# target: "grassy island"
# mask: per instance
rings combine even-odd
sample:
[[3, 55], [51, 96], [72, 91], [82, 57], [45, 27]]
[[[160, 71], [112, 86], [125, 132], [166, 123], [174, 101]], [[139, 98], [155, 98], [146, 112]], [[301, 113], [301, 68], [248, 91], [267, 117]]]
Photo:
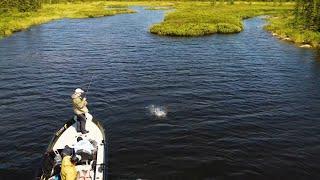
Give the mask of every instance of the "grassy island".
[[[35, 2], [39, 1], [43, 3], [32, 6], [12, 4], [14, 6], [3, 10], [3, 4], [0, 3], [0, 38], [11, 35], [12, 33], [26, 29], [32, 26], [63, 18], [92, 18], [127, 13], [135, 13], [128, 6], [144, 6], [146, 10], [169, 10], [166, 15], [163, 21], [150, 27], [150, 32], [158, 35], [169, 36], [200, 36], [218, 33], [237, 33], [243, 30], [243, 19], [261, 15], [271, 15], [266, 29], [279, 38], [312, 47], [320, 47], [320, 17], [319, 12], [320, 6], [320, 2], [315, 0], [300, 0], [296, 2], [286, 2], [279, 0], [271, 2], [235, 1], [218, 1], [214, 0], [208, 1], [130, 1], [120, 1], [84, 0], [80, 1], [76, 0], [53, 0], [61, 3], [49, 4], [49, 0], [32, 0]], [[30, 1], [24, 0], [25, 3]]]
[[185, 3], [180, 3], [176, 6], [176, 10], [166, 15], [164, 21], [158, 24], [153, 25], [150, 29], [150, 32], [156, 34], [160, 35], [177, 36], [201, 36], [216, 33], [237, 33], [242, 31], [243, 27], [242, 20], [248, 18], [260, 15], [280, 14], [285, 13], [294, 8], [294, 4], [290, 3], [284, 3], [281, 5], [276, 5], [273, 3], [252, 3], [238, 2], [234, 4], [229, 5], [224, 3], [214, 4], [207, 2], [183, 2]]

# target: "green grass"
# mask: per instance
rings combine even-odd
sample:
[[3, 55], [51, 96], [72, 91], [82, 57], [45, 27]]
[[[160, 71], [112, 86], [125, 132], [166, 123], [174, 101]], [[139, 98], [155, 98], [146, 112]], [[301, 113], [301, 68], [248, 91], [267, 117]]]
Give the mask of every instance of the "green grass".
[[92, 18], [106, 16], [110, 16], [118, 14], [129, 13], [134, 13], [135, 11], [128, 8], [130, 6], [137, 6], [160, 7], [170, 7], [174, 6], [176, 2], [156, 1], [98, 1], [94, 2], [87, 2], [52, 4], [44, 4], [42, 8], [36, 12], [24, 12], [24, 13], [13, 10], [9, 12], [4, 13], [0, 13], [0, 39], [3, 37], [8, 36], [15, 32], [21, 31], [27, 29], [32, 26], [41, 24], [46, 23], [50, 21], [65, 18]]
[[173, 9], [173, 7], [167, 6], [162, 6], [164, 7], [160, 6], [152, 6], [150, 7], [146, 7], [145, 10], [169, 10]]
[[320, 32], [306, 30], [302, 27], [298, 27], [291, 22], [295, 21], [293, 20], [293, 16], [278, 16], [276, 17], [272, 17], [268, 19], [269, 23], [265, 28], [267, 30], [277, 34], [278, 37], [283, 39], [286, 38], [290, 38], [290, 40], [298, 44], [308, 44], [316, 48], [320, 48]]
[[150, 28], [150, 32], [158, 35], [175, 36], [200, 36], [218, 33], [237, 33], [242, 31], [244, 27], [242, 21], [244, 19], [260, 15], [264, 15], [269, 14], [274, 16], [269, 19], [269, 24], [266, 29], [275, 33], [279, 36], [283, 38], [289, 37], [294, 42], [302, 44], [309, 44], [315, 47], [320, 47], [320, 32], [307, 31], [302, 28], [295, 27], [292, 23], [292, 16], [284, 16], [280, 14], [291, 12], [295, 5], [291, 3], [283, 3], [282, 5], [271, 3], [263, 3], [253, 2], [252, 4], [244, 2], [237, 2], [233, 5], [218, 3], [214, 5], [209, 2], [186, 2], [176, 1], [172, 2], [166, 1], [102, 1], [98, 2], [71, 3], [57, 4], [45, 4], [41, 9], [36, 12], [27, 12], [23, 13], [15, 11], [0, 13], [0, 38], [11, 35], [12, 33], [26, 29], [32, 26], [63, 18], [90, 18], [115, 15], [125, 13], [131, 13], [135, 12], [127, 7], [132, 6], [144, 6], [150, 10], [162, 10], [173, 9], [165, 17], [163, 22], [154, 25]]
[[110, 9], [106, 6], [111, 3], [98, 2], [94, 2], [92, 3], [84, 3], [62, 4], [45, 4], [41, 9], [36, 12], [24, 12], [24, 13], [16, 11], [12, 11], [0, 14], [0, 38], [3, 37], [8, 36], [15, 32], [24, 30], [32, 26], [48, 22], [54, 20], [64, 18], [90, 18], [108, 16], [125, 13], [133, 13], [134, 11], [127, 8], [120, 8]]
[[243, 31], [243, 25], [242, 20], [248, 18], [260, 15], [271, 14], [276, 14], [286, 12], [293, 9], [293, 3], [285, 3], [281, 6], [277, 5], [275, 7], [274, 3], [253, 3], [251, 4], [238, 2], [234, 5], [220, 4], [213, 5], [212, 3], [208, 2], [179, 2], [175, 7], [176, 10], [166, 15], [163, 22], [154, 25], [150, 28], [150, 32], [156, 34], [160, 35], [175, 36], [201, 36], [216, 33], [237, 33]]

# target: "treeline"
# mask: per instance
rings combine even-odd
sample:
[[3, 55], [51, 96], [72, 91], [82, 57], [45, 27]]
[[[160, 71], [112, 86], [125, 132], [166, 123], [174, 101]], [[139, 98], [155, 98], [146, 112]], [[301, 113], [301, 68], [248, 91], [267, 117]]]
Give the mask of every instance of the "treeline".
[[0, 13], [6, 11], [14, 9], [16, 9], [21, 12], [35, 11], [42, 7], [40, 6], [45, 3], [49, 4], [62, 3], [70, 2], [89, 1], [99, 1], [97, 0], [0, 0]]
[[[293, 23], [295, 27], [316, 31], [320, 31], [320, 0], [241, 0], [244, 2], [252, 2], [256, 1], [269, 2], [279, 3], [286, 2], [291, 2], [296, 1], [295, 15], [295, 19]], [[56, 3], [77, 2], [96, 1], [100, 0], [0, 0], [0, 13], [8, 11], [8, 10], [15, 9], [21, 12], [35, 11], [40, 8], [43, 3], [53, 4]], [[217, 2], [224, 2], [230, 4], [234, 4], [235, 0], [208, 0], [210, 1], [215, 4]], [[182, 1], [190, 1], [188, 0], [179, 0]], [[207, 0], [201, 0], [206, 2]], [[172, 0], [175, 1], [180, 1], [178, 0]]]
[[294, 21], [295, 26], [299, 26], [302, 29], [307, 29], [315, 31], [320, 31], [320, 0], [297, 0], [296, 4], [295, 13], [295, 23]]
[[254, 2], [271, 2], [281, 4], [284, 2], [293, 2], [296, 0], [211, 0], [211, 3], [214, 4], [219, 3], [217, 2], [222, 3], [224, 3], [231, 4], [231, 5], [235, 3], [235, 1], [248, 2], [251, 4]]
[[16, 9], [21, 12], [34, 11], [40, 8], [42, 3], [42, 0], [1, 0], [0, 3], [0, 12], [5, 11], [12, 9]]
[[[35, 11], [40, 8], [43, 3], [53, 4], [55, 3], [74, 2], [79, 2], [98, 1], [100, 0], [0, 0], [0, 12], [3, 11], [11, 9], [16, 9], [22, 12], [33, 11]], [[252, 2], [254, 1], [273, 2], [282, 2], [295, 1], [293, 0], [239, 0], [242, 1]], [[234, 4], [234, 0], [212, 0], [210, 1], [219, 2], [226, 2], [230, 4]], [[179, 0], [182, 1], [193, 1], [191, 0]], [[209, 1], [207, 0], [197, 0], [200, 1]], [[180, 1], [178, 0], [172, 0], [175, 1]]]

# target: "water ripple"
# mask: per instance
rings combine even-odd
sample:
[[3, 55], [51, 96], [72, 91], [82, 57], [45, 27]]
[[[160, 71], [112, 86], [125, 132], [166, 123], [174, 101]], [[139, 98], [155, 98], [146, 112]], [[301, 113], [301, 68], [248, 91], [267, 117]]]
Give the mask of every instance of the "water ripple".
[[[319, 163], [320, 151], [319, 117], [320, 71], [319, 56], [314, 50], [300, 49], [291, 44], [282, 43], [260, 28], [265, 22], [258, 18], [246, 20], [244, 32], [232, 35], [217, 35], [195, 38], [183, 38], [161, 37], [148, 33], [148, 27], [152, 24], [162, 21], [164, 12], [138, 9], [140, 13], [93, 19], [64, 19], [35, 27], [0, 41], [0, 113], [2, 117], [0, 132], [0, 165], [0, 176], [10, 179], [19, 179], [31, 177], [52, 135], [72, 114], [70, 95], [77, 86], [86, 89], [92, 76], [95, 76], [88, 94], [90, 112], [105, 125], [110, 147], [110, 171], [112, 179], [269, 179], [283, 177], [291, 179], [317, 179], [320, 175]], [[166, 117], [161, 119], [151, 115], [146, 107], [154, 104], [165, 107], [168, 111]]]

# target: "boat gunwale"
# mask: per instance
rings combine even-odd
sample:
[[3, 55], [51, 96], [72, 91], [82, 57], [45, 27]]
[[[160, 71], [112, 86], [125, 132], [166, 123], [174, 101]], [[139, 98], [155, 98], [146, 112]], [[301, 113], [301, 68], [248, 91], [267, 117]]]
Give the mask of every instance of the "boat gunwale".
[[[96, 124], [99, 129], [101, 133], [103, 138], [103, 142], [104, 148], [105, 149], [103, 155], [104, 161], [103, 172], [104, 170], [103, 176], [104, 180], [107, 180], [108, 174], [107, 176], [108, 171], [107, 160], [106, 154], [108, 153], [108, 149], [107, 144], [105, 130], [101, 123], [97, 120], [93, 118], [91, 121], [95, 124]], [[54, 133], [54, 135], [50, 141], [45, 153], [50, 151], [54, 149], [53, 148], [55, 144], [62, 134], [71, 126], [75, 123], [78, 122], [73, 118], [72, 118], [66, 122], [59, 130]], [[40, 180], [43, 174], [43, 168], [44, 167], [40, 166], [40, 170], [41, 174], [38, 174], [35, 179], [40, 178]]]
[[[62, 128], [61, 128], [55, 133], [53, 138], [51, 139], [49, 144], [47, 150], [48, 151], [52, 150], [53, 147], [62, 134], [71, 126], [75, 123], [78, 122], [72, 118], [66, 122], [63, 126]], [[101, 132], [103, 137], [104, 142], [103, 142], [105, 145], [106, 141], [105, 130], [99, 121], [93, 118], [92, 121], [93, 123], [97, 125], [97, 126]]]

